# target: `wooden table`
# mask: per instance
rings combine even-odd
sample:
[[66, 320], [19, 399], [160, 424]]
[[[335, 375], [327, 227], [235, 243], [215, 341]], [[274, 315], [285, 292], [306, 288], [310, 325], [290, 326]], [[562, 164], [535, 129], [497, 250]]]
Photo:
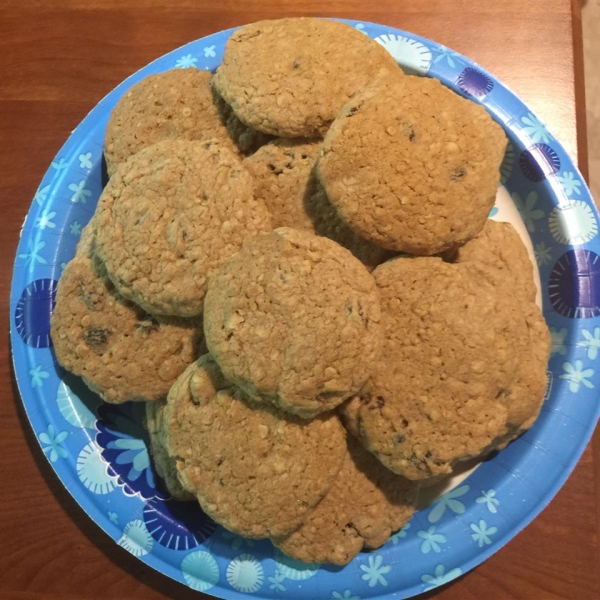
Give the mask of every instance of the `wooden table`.
[[[8, 287], [20, 227], [38, 184], [55, 153], [85, 114], [121, 80], [154, 58], [186, 42], [218, 30], [260, 19], [294, 15], [337, 16], [389, 24], [436, 40], [474, 59], [497, 75], [525, 100], [578, 160], [584, 174], [587, 166], [579, 0], [500, 0], [330, 0], [326, 3], [310, 0], [220, 0], [216, 2], [139, 0], [3, 0], [0, 6], [0, 200], [3, 206], [0, 233], [0, 274], [6, 290], [1, 301], [0, 336], [6, 343], [0, 350], [0, 478], [3, 488], [0, 516], [0, 598], [37, 599], [196, 598], [200, 596], [153, 571], [115, 545], [79, 508], [55, 477], [33, 437], [15, 387], [8, 345]], [[600, 476], [600, 437], [596, 436], [566, 485], [540, 517], [491, 559], [456, 582], [434, 594], [438, 598], [467, 600], [502, 599], [600, 598], [598, 531]]]

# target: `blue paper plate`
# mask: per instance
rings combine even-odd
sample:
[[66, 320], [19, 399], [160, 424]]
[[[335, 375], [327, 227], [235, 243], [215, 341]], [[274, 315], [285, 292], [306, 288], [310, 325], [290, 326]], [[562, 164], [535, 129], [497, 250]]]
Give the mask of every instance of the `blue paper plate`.
[[11, 293], [11, 339], [16, 376], [28, 417], [43, 451], [61, 481], [91, 518], [121, 546], [160, 572], [192, 588], [224, 598], [352, 599], [407, 597], [445, 583], [475, 567], [507, 542], [545, 507], [573, 469], [591, 435], [599, 416], [600, 360], [600, 244], [598, 237], [598, 214], [583, 179], [566, 152], [536, 116], [499, 81], [470, 60], [434, 42], [381, 25], [347, 22], [384, 45], [407, 71], [436, 78], [458, 92], [484, 105], [507, 132], [510, 143], [502, 169], [503, 195], [513, 200], [499, 210], [519, 209], [521, 230], [528, 233], [540, 272], [541, 296], [553, 339], [546, 403], [534, 428], [492, 459], [484, 463], [462, 483], [420, 512], [383, 547], [373, 553], [361, 553], [345, 568], [295, 562], [280, 554], [268, 541], [247, 541], [218, 527], [194, 505], [175, 502], [164, 493], [150, 467], [139, 405], [108, 406], [102, 403], [78, 380], [58, 368], [51, 346], [49, 326], [57, 282], [66, 263], [72, 258], [81, 230], [91, 217], [101, 191], [101, 162], [104, 131], [111, 108], [129, 87], [150, 74], [174, 68], [216, 69], [232, 29], [203, 38], [165, 55], [130, 77], [100, 102], [71, 135], [43, 177], [24, 224], [16, 256]]

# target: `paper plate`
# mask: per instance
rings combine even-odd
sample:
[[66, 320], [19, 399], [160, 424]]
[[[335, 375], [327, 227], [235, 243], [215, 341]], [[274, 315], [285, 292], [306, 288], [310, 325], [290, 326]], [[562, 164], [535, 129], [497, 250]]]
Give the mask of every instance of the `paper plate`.
[[383, 25], [347, 22], [383, 45], [408, 72], [437, 78], [456, 91], [484, 105], [506, 131], [511, 141], [502, 167], [499, 216], [517, 223], [528, 238], [539, 268], [542, 303], [553, 338], [546, 400], [538, 421], [531, 430], [492, 459], [483, 463], [461, 483], [418, 514], [380, 550], [360, 554], [345, 568], [295, 562], [280, 554], [268, 541], [246, 541], [218, 527], [194, 505], [175, 502], [164, 494], [150, 467], [145, 435], [140, 425], [142, 405], [103, 405], [81, 382], [56, 366], [48, 329], [59, 277], [74, 251], [80, 232], [92, 215], [101, 191], [101, 162], [104, 131], [111, 108], [130, 86], [150, 74], [174, 68], [216, 69], [222, 58], [225, 43], [233, 30], [221, 32], [183, 46], [138, 71], [102, 100], [73, 132], [44, 175], [25, 221], [15, 261], [11, 293], [11, 339], [16, 376], [26, 411], [46, 458], [62, 482], [89, 516], [118, 544], [162, 573], [193, 588], [223, 598], [355, 599], [407, 597], [450, 581], [479, 564], [506, 543], [547, 505], [574, 467], [590, 437], [599, 416], [600, 360], [600, 249], [597, 212], [584, 181], [568, 155], [539, 119], [498, 80], [468, 59], [434, 42]]

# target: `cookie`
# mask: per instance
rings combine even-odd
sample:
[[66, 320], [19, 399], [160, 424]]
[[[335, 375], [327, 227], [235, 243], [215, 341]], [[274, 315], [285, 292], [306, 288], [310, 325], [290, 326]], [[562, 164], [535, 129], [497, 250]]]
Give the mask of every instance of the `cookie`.
[[382, 357], [372, 378], [359, 394], [359, 400], [342, 406], [351, 430], [357, 430], [364, 445], [390, 469], [411, 479], [417, 480], [450, 472], [454, 464], [493, 448], [495, 441], [506, 434], [510, 410], [505, 397], [514, 379], [520, 357], [529, 342], [529, 332], [517, 298], [500, 294], [468, 265], [451, 265], [437, 258], [398, 258], [379, 266], [373, 274], [381, 294], [383, 339]]
[[525, 301], [535, 301], [537, 291], [533, 277], [533, 266], [526, 249], [519, 235], [510, 223], [496, 221], [488, 219], [483, 229], [479, 235], [457, 249], [451, 258], [452, 262], [463, 263], [477, 263], [493, 267], [484, 271], [490, 278], [491, 283], [501, 289], [508, 285], [512, 291], [521, 294]]
[[243, 243], [262, 232], [270, 230], [270, 216], [263, 203], [253, 198], [253, 182], [236, 155], [215, 141], [167, 140], [143, 149], [128, 159], [113, 176], [101, 196], [96, 215], [97, 224], [96, 251], [119, 292], [151, 314], [192, 317], [201, 315], [208, 277], [230, 256], [239, 250]]
[[359, 390], [368, 378], [378, 358], [381, 344], [379, 323], [380, 315], [379, 297], [374, 280], [365, 268], [350, 252], [328, 239], [289, 228], [279, 228], [248, 243], [210, 278], [205, 302], [204, 325], [208, 347], [226, 376], [258, 402], [269, 402], [284, 410], [308, 418], [334, 407]]
[[260, 131], [282, 137], [322, 137], [344, 104], [361, 90], [384, 68], [401, 72], [392, 56], [380, 45], [349, 25], [334, 21], [309, 18], [287, 18], [278, 20], [267, 20], [243, 26], [232, 34], [226, 45], [223, 60], [214, 77], [213, 84], [242, 122]]
[[348, 451], [341, 469], [330, 491], [295, 532], [286, 537], [273, 539], [274, 544], [290, 557], [300, 561], [346, 565], [364, 548], [375, 549], [386, 543], [391, 533], [406, 524], [415, 511], [417, 487], [414, 483], [392, 472], [385, 467], [354, 438], [348, 437]]
[[[215, 139], [232, 151], [245, 153], [252, 142], [257, 143], [262, 139], [262, 135], [243, 125], [234, 117], [229, 118], [223, 114], [223, 101], [216, 98], [211, 83], [212, 76], [209, 72], [191, 68], [187, 69], [175, 69], [149, 76], [131, 87], [120, 99], [113, 110], [108, 122], [105, 136], [104, 151], [109, 177], [128, 158], [142, 149], [161, 141], [178, 139], [193, 140]], [[239, 149], [235, 142], [242, 142]]]
[[121, 297], [98, 265], [89, 255], [89, 238], [86, 234], [79, 247], [77, 256], [65, 267], [57, 289], [56, 304], [51, 321], [51, 335], [57, 360], [67, 370], [82, 377], [88, 386], [110, 404], [131, 401], [154, 401], [165, 397], [170, 387], [191, 361], [195, 360], [203, 348], [202, 324], [194, 320], [153, 318], [137, 306]]
[[271, 213], [273, 227], [290, 227], [330, 238], [348, 249], [371, 270], [389, 258], [391, 253], [357, 235], [343, 223], [327, 197], [314, 172], [314, 168], [321, 145], [321, 141], [289, 140], [280, 138], [263, 146], [254, 154], [242, 162], [255, 179], [255, 196], [263, 201]]
[[506, 139], [503, 132], [482, 107], [459, 96], [434, 79], [386, 73], [346, 104], [326, 135], [317, 168], [318, 176], [341, 219], [361, 236], [389, 249], [419, 255], [432, 255], [463, 244], [480, 232], [494, 203], [499, 180], [499, 169]]
[[228, 382], [210, 355], [205, 355], [186, 370], [169, 394], [163, 420], [162, 438], [170, 456], [176, 459], [179, 479], [184, 487], [196, 495], [204, 511], [216, 521], [234, 533], [250, 538], [287, 535], [296, 529], [330, 489], [342, 465], [346, 449], [345, 432], [335, 415], [319, 417], [309, 422], [287, 419], [273, 408], [262, 406], [252, 407], [241, 391]]
[[228, 135], [234, 142], [241, 153], [247, 156], [251, 155], [264, 145], [274, 139], [272, 136], [256, 130], [244, 124], [235, 114], [232, 109], [216, 91], [213, 86], [213, 97], [221, 122], [226, 128]]
[[168, 491], [174, 499], [185, 501], [195, 500], [195, 496], [183, 488], [177, 476], [177, 464], [175, 459], [169, 456], [161, 440], [160, 435], [165, 406], [165, 402], [148, 402], [146, 405], [146, 411], [145, 424], [148, 432], [150, 443], [149, 449], [156, 472], [163, 481]]

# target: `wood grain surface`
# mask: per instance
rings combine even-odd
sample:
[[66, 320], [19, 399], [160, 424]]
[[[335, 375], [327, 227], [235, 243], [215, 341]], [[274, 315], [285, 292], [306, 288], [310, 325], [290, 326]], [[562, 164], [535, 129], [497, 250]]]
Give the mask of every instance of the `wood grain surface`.
[[[540, 116], [586, 171], [584, 104], [579, 1], [575, 0], [368, 0], [276, 0], [159, 1], [155, 0], [1, 0], [0, 9], [0, 276], [4, 286], [0, 307], [0, 477], [3, 486], [0, 516], [0, 599], [182, 599], [202, 597], [150, 569], [114, 544], [80, 509], [54, 475], [41, 452], [25, 418], [12, 373], [8, 335], [9, 282], [20, 228], [42, 175], [67, 136], [94, 105], [118, 83], [151, 60], [191, 40], [232, 26], [261, 19], [295, 15], [336, 16], [383, 23], [429, 37], [469, 56], [503, 80]], [[600, 513], [600, 441], [597, 435], [563, 489], [536, 520], [485, 564], [428, 597], [462, 600], [525, 599], [600, 599], [600, 566], [598, 540]]]

